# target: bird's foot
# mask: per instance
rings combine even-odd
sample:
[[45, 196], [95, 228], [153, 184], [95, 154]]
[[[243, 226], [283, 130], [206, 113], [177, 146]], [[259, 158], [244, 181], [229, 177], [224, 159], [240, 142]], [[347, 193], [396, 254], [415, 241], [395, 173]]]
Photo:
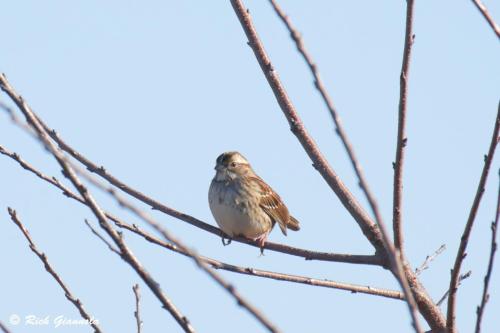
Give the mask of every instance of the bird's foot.
[[264, 252], [265, 244], [267, 239], [268, 233], [264, 234], [255, 239], [256, 240], [258, 245], [260, 249], [260, 256], [264, 256]]
[[227, 246], [227, 245], [231, 244], [232, 240], [230, 237], [225, 234], [223, 234], [221, 238], [223, 246]]

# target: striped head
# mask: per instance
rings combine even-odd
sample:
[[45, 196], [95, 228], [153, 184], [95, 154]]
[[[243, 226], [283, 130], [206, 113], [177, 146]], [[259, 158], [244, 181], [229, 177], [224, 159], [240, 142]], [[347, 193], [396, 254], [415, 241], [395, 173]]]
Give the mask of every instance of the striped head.
[[215, 179], [218, 181], [227, 181], [234, 180], [238, 176], [244, 176], [249, 174], [249, 173], [253, 174], [253, 171], [247, 159], [237, 151], [231, 151], [220, 154], [216, 160], [216, 164], [215, 168], [216, 172]]

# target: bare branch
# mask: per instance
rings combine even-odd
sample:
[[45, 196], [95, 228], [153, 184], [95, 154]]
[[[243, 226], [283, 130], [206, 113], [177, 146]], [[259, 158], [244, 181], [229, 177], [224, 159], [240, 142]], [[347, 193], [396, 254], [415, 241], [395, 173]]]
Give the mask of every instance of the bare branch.
[[[297, 248], [282, 244], [266, 242], [265, 249], [304, 258], [307, 260], [314, 260], [349, 263], [354, 264], [383, 265], [380, 256], [372, 255], [357, 255], [320, 252]], [[31, 172], [41, 179], [60, 189], [64, 195], [81, 203], [87, 205], [85, 201], [73, 193], [56, 178], [47, 176], [42, 173], [24, 160], [16, 153], [10, 151], [0, 145], [0, 153], [12, 159], [22, 166], [26, 170]], [[180, 216], [197, 221], [207, 227], [202, 229], [220, 237], [222, 233], [219, 229], [188, 215], [175, 211]], [[149, 202], [154, 204], [154, 208], [163, 212], [166, 209], [173, 210], [161, 204], [146, 196], [141, 194]], [[259, 246], [253, 241], [242, 237], [236, 237], [232, 240], [242, 243], [257, 247]], [[130, 188], [122, 183], [124, 185], [118, 188]], [[132, 195], [141, 201], [146, 202], [140, 199]], [[111, 184], [117, 186], [115, 182]], [[182, 218], [172, 215], [182, 220]], [[105, 214], [110, 217], [109, 213]]]
[[291, 130], [297, 138], [312, 161], [315, 167], [335, 193], [341, 202], [353, 217], [358, 224], [364, 234], [375, 248], [383, 254], [385, 252], [382, 237], [378, 228], [340, 179], [330, 166], [309, 134], [306, 130], [302, 122], [286, 92], [260, 40], [254, 27], [250, 16], [241, 1], [237, 0], [231, 0], [231, 3], [247, 37], [250, 45], [265, 76], [283, 112], [289, 123]]
[[61, 277], [57, 273], [49, 262], [47, 256], [39, 250], [34, 243], [29, 233], [18, 217], [16, 211], [9, 207], [8, 208], [8, 212], [12, 221], [16, 224], [21, 231], [28, 242], [30, 248], [39, 258], [43, 263], [46, 270], [55, 280], [63, 290], [66, 298], [76, 307], [83, 319], [85, 319], [89, 325], [93, 328], [96, 333], [101, 333], [102, 331], [98, 324], [98, 320], [97, 320], [86, 311], [80, 299], [76, 298], [63, 281]]
[[489, 13], [486, 7], [481, 1], [482, 0], [472, 0], [475, 5], [491, 27], [498, 38], [500, 38], [500, 28], [495, 22], [491, 15]]
[[328, 93], [319, 74], [318, 67], [305, 47], [301, 34], [296, 29], [293, 25], [288, 15], [285, 14], [278, 4], [276, 0], [269, 0], [276, 13], [285, 25], [288, 30], [293, 41], [295, 42], [297, 49], [310, 69], [314, 79], [314, 85], [319, 92], [331, 116], [336, 128], [336, 132], [340, 138], [343, 145], [347, 153], [353, 168], [358, 178], [360, 187], [364, 193], [368, 201], [376, 221], [379, 223], [382, 219], [376, 200], [370, 189], [363, 173], [362, 168], [355, 154], [352, 144], [348, 138], [339, 115], [335, 107], [332, 99]]
[[412, 48], [415, 36], [413, 33], [413, 18], [414, 0], [408, 0], [407, 3], [405, 37], [402, 67], [400, 77], [400, 90], [398, 120], [398, 132], [397, 139], [396, 156], [394, 166], [393, 213], [393, 227], [395, 248], [403, 253], [402, 207], [403, 185], [403, 168], [405, 152], [405, 148], [407, 144], [406, 129], [407, 98], [408, 96], [408, 79]]
[[283, 86], [257, 34], [248, 11], [240, 0], [230, 0], [233, 8], [249, 41], [249, 45], [252, 49], [263, 72], [292, 130], [313, 162], [313, 166], [317, 169], [358, 224], [367, 238], [375, 248], [377, 252], [389, 260], [391, 271], [403, 288], [416, 330], [420, 331], [416, 316], [416, 307], [412, 292], [414, 293], [422, 313], [432, 328], [441, 331], [444, 326], [444, 320], [440, 311], [435, 305], [425, 291], [414, 274], [401, 259], [399, 253], [394, 250], [385, 230], [383, 223], [379, 223], [379, 229], [366, 213], [355, 198], [345, 186], [322, 155], [317, 146], [306, 130]]
[[110, 250], [116, 254], [121, 257], [121, 253], [103, 236], [94, 228], [92, 226], [88, 221], [89, 220], [85, 219], [85, 224], [90, 228], [91, 232], [104, 242]]
[[462, 235], [461, 240], [453, 268], [451, 271], [451, 276], [449, 290], [450, 294], [448, 299], [447, 326], [449, 333], [456, 333], [456, 328], [455, 317], [456, 297], [458, 282], [458, 278], [460, 274], [460, 269], [463, 261], [466, 255], [466, 249], [471, 232], [484, 191], [489, 172], [499, 139], [500, 123], [500, 103], [499, 103], [492, 137], [488, 153], [485, 157], [485, 161], [478, 186], [468, 218]]
[[113, 240], [120, 250], [123, 260], [127, 262], [139, 275], [159, 300], [163, 306], [172, 316], [182, 328], [186, 332], [195, 332], [189, 321], [176, 307], [159, 286], [159, 285], [146, 270], [127, 246], [122, 238], [107, 221], [105, 214], [96, 202], [86, 187], [81, 182], [67, 161], [65, 157], [52, 142], [32, 111], [21, 96], [17, 94], [7, 80], [3, 73], [0, 77], [0, 87], [12, 100], [19, 108], [26, 118], [26, 120], [37, 133], [40, 141], [52, 154], [62, 168], [64, 176], [70, 180], [99, 221], [100, 225]]
[[[351, 284], [342, 283], [324, 279], [316, 279], [308, 277], [266, 271], [253, 268], [245, 268], [226, 263], [204, 256], [199, 256], [201, 260], [215, 268], [242, 274], [291, 282], [323, 287], [350, 291], [353, 293], [363, 293], [390, 298], [403, 300], [404, 296], [401, 292], [371, 287], [369, 286], [362, 286]], [[128, 230], [142, 237], [147, 241], [183, 255], [187, 255], [183, 250], [173, 244], [161, 240], [145, 231], [134, 224], [130, 225], [118, 220], [114, 221], [117, 226]]]
[[429, 264], [446, 249], [446, 245], [444, 244], [443, 244], [431, 255], [428, 256], [427, 255], [425, 260], [420, 267], [416, 268], [415, 271], [416, 274], [419, 275], [425, 270], [429, 268]]
[[[459, 276], [458, 283], [457, 287], [461, 285], [462, 281], [463, 281], [471, 276], [472, 272], [470, 270], [464, 274], [462, 274]], [[436, 304], [439, 306], [441, 306], [441, 305], [448, 296], [449, 294], [449, 288], [443, 295], [440, 299]]]
[[132, 289], [134, 289], [133, 290], [135, 297], [136, 310], [134, 312], [134, 317], [136, 318], [137, 328], [137, 333], [141, 333], [142, 327], [142, 321], [140, 317], [140, 289], [138, 284], [135, 284]]
[[[314, 285], [334, 288], [337, 286], [346, 286], [341, 288], [353, 292], [365, 293], [399, 299], [404, 299], [401, 293], [394, 291], [377, 288], [351, 285], [353, 287], [349, 289], [349, 285], [325, 280], [317, 280], [307, 277], [299, 277], [298, 281], [290, 277], [285, 281], [310, 284], [309, 281], [318, 281]], [[61, 183], [54, 177], [48, 177], [36, 169], [24, 160], [17, 154], [11, 152], [0, 145], [0, 153], [4, 154], [19, 163], [25, 169], [35, 174], [41, 179], [46, 181], [63, 191], [64, 195], [81, 203], [86, 205], [86, 202]], [[176, 246], [160, 240], [144, 231], [135, 225], [130, 225], [122, 221], [110, 213], [106, 212], [106, 217], [113, 221], [118, 227], [127, 229], [143, 237], [150, 242], [157, 244], [169, 249], [184, 254]], [[227, 264], [210, 258], [200, 257], [215, 268], [222, 269], [238, 266]], [[108, 247], [114, 252], [119, 254], [113, 246], [102, 236], [85, 220], [86, 223], [95, 235], [105, 242]], [[238, 267], [238, 270], [230, 270], [237, 273], [241, 273], [249, 275], [250, 270], [257, 273], [264, 272], [253, 268], [244, 268]], [[324, 253], [324, 260], [328, 260], [330, 253]], [[292, 249], [307, 252], [311, 252], [306, 250], [291, 248]], [[317, 252], [315, 252], [314, 258], [319, 258]], [[285, 275], [281, 273], [275, 276]], [[307, 257], [305, 259], [313, 259]], [[272, 274], [268, 276], [272, 278]]]
[[495, 255], [497, 249], [496, 234], [497, 236], [499, 218], [500, 214], [500, 182], [499, 184], [499, 189], [497, 198], [497, 202], [495, 219], [491, 225], [491, 232], [492, 230], [490, 253], [488, 265], [487, 272], [484, 279], [484, 286], [482, 295], [481, 302], [477, 309], [477, 319], [475, 328], [475, 332], [478, 333], [481, 331], [481, 323], [485, 307], [489, 299], [489, 295], [488, 290], [493, 268]]

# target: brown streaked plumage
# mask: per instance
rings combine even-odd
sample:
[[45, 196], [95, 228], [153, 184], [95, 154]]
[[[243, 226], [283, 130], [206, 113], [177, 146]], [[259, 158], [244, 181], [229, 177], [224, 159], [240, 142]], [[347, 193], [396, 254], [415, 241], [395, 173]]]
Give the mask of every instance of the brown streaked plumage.
[[296, 231], [300, 229], [298, 221], [290, 215], [288, 209], [278, 194], [255, 173], [247, 160], [239, 152], [227, 152], [222, 154], [217, 158], [215, 167], [216, 173], [209, 188], [209, 205], [217, 223], [224, 233], [230, 237], [241, 236], [258, 241], [262, 249], [268, 235], [277, 222], [283, 234], [287, 235], [287, 229]]

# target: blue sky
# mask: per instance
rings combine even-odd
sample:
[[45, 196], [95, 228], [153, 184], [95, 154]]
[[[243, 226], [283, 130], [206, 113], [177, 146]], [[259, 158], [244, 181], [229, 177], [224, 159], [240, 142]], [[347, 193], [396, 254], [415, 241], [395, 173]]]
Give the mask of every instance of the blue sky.
[[[302, 222], [302, 230], [284, 237], [278, 230], [271, 233], [270, 240], [313, 250], [370, 255], [373, 251], [354, 221], [317, 172], [290, 130], [259, 67], [228, 1], [122, 1], [48, 2], [12, 1], [5, 4], [0, 14], [3, 27], [0, 69], [34, 109], [72, 145], [125, 182], [172, 207], [215, 225], [206, 201], [215, 159], [224, 150], [242, 151], [260, 175], [281, 195], [294, 216]], [[471, 1], [416, 2], [415, 14], [415, 42], [409, 78], [408, 141], [404, 178], [404, 228], [408, 259], [414, 268], [443, 243], [448, 248], [422, 275], [422, 281], [434, 299], [439, 299], [446, 289], [461, 234], [475, 192], [491, 136], [499, 96], [500, 74], [498, 41]], [[83, 219], [95, 221], [89, 209], [67, 199], [5, 157], [1, 157], [0, 256], [4, 266], [0, 287], [0, 320], [7, 324], [10, 314], [78, 318], [78, 314], [30, 250], [18, 229], [10, 221], [5, 207], [12, 206], [65, 281], [107, 332], [134, 332], [132, 285], [141, 279], [87, 230]], [[280, 1], [302, 36], [336, 105], [387, 223], [392, 221], [392, 163], [395, 153], [399, 83], [404, 34], [405, 2]], [[407, 307], [401, 302], [346, 292], [261, 279], [221, 272], [238, 290], [264, 312], [285, 332], [352, 331], [411, 331]], [[267, 1], [245, 1], [272, 61], [308, 130], [335, 170], [363, 205], [367, 205], [327, 112], [312, 83], [311, 75]], [[160, 249], [126, 232], [126, 241], [164, 289], [200, 332], [263, 332], [262, 327], [236, 305], [233, 300], [184, 257]], [[156, 211], [151, 214], [199, 253], [238, 265], [357, 284], [397, 289], [397, 284], [389, 273], [379, 268], [335, 263], [311, 262], [271, 252], [260, 258], [256, 248], [235, 243], [223, 248], [220, 239]], [[462, 269], [473, 273], [459, 289], [457, 320], [462, 332], [473, 329], [489, 252], [490, 224], [494, 217], [499, 163], [496, 157]], [[18, 153], [48, 174], [63, 178], [54, 160], [29, 136], [11, 124], [4, 113], [0, 117], [0, 144]], [[177, 325], [142, 283], [142, 312], [145, 332], [180, 331]], [[494, 314], [500, 311], [499, 269], [495, 269], [483, 329], [490, 332], [495, 326]], [[92, 189], [102, 206], [132, 222], [139, 222], [115, 205], [108, 197]], [[54, 332], [53, 327], [17, 327], [11, 327], [13, 332]], [[493, 17], [500, 21], [500, 2], [485, 1]], [[88, 327], [64, 327], [60, 332], [89, 332]]]

